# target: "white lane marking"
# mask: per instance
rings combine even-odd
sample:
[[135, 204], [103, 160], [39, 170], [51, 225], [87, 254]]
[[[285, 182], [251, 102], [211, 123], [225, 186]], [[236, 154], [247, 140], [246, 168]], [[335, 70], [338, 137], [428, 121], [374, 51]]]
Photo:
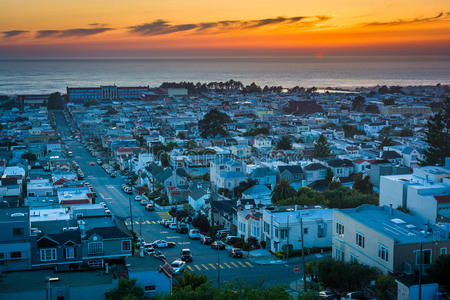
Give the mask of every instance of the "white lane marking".
[[180, 238], [180, 236], [169, 236], [165, 238], [169, 239], [173, 239]]

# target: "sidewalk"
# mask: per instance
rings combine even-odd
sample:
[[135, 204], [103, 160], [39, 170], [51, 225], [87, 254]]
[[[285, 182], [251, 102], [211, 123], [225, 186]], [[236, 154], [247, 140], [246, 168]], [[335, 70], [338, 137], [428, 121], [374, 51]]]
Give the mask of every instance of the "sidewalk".
[[[277, 258], [266, 250], [262, 249], [250, 251], [249, 259], [251, 259], [254, 263], [262, 265], [273, 264], [287, 264], [302, 263], [302, 257], [295, 257], [287, 259], [279, 259]], [[331, 252], [326, 252], [322, 254], [314, 254], [305, 256], [305, 263], [310, 261], [323, 259], [331, 256]], [[252, 251], [261, 251], [254, 254], [260, 254], [258, 255], [253, 255]]]

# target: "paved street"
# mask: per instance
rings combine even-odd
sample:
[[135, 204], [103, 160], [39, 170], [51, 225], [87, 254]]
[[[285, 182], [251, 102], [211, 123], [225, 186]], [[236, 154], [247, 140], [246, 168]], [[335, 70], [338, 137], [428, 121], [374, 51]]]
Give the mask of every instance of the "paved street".
[[[298, 275], [293, 273], [293, 266], [299, 264], [257, 264], [258, 259], [250, 258], [237, 259], [229, 257], [228, 250], [217, 251], [206, 245], [201, 245], [198, 240], [189, 240], [187, 234], [181, 234], [166, 228], [159, 224], [160, 220], [168, 217], [167, 212], [147, 212], [139, 202], [134, 201], [134, 195], [127, 195], [121, 189], [124, 180], [120, 177], [112, 178], [98, 165], [91, 166], [89, 162], [96, 162], [96, 158], [91, 156], [81, 143], [71, 140], [65, 142], [73, 153], [73, 158], [80, 166], [85, 176], [85, 181], [90, 182], [97, 194], [97, 202], [105, 202], [113, 214], [127, 219], [126, 223], [131, 229], [130, 212], [130, 202], [132, 209], [134, 231], [148, 242], [160, 239], [176, 242], [177, 246], [174, 248], [162, 250], [169, 262], [171, 262], [180, 256], [182, 248], [190, 248], [193, 254], [193, 262], [187, 264], [187, 269], [192, 272], [204, 274], [217, 285], [219, 275], [222, 283], [238, 278], [243, 279], [249, 283], [256, 283], [260, 278], [264, 278], [265, 284], [279, 283], [287, 285], [301, 276], [301, 271]], [[55, 113], [57, 128], [63, 139], [71, 134], [66, 123], [63, 113]]]

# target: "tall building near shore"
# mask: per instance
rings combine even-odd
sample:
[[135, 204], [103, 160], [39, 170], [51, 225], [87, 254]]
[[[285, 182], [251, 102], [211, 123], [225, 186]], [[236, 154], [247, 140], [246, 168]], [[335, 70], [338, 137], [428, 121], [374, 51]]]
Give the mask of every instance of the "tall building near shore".
[[120, 87], [113, 85], [109, 86], [91, 87], [67, 87], [67, 98], [69, 102], [84, 102], [90, 100], [126, 100], [141, 99], [144, 94], [149, 92], [149, 86], [125, 87]]

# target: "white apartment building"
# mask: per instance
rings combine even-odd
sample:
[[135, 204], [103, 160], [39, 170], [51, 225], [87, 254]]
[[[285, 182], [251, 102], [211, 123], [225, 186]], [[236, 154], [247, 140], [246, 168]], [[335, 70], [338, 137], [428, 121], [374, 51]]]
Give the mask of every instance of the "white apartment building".
[[450, 170], [441, 167], [427, 166], [414, 169], [413, 174], [403, 175], [382, 176], [380, 182], [380, 206], [385, 205], [392, 205], [394, 208], [401, 207], [409, 209], [413, 215], [417, 216], [421, 220], [425, 222], [435, 223], [443, 220], [441, 215], [449, 215], [450, 211]]
[[330, 247], [332, 236], [332, 226], [333, 210], [320, 208], [309, 209], [287, 208], [278, 207], [273, 209], [265, 209], [263, 212], [263, 234], [262, 238], [266, 243], [266, 247], [273, 252], [280, 251], [286, 251], [288, 248], [292, 250], [301, 249], [301, 221], [303, 225], [304, 248], [319, 247]]

